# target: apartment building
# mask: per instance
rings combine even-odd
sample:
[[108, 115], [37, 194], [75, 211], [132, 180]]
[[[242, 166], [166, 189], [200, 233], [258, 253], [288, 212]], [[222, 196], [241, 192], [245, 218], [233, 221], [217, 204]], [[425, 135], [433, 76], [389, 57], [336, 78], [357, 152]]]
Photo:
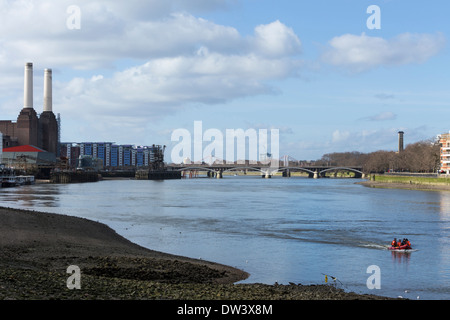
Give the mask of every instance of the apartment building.
[[450, 174], [450, 133], [446, 133], [448, 134], [441, 134], [439, 137], [440, 145], [441, 147], [440, 152], [440, 171], [447, 174]]

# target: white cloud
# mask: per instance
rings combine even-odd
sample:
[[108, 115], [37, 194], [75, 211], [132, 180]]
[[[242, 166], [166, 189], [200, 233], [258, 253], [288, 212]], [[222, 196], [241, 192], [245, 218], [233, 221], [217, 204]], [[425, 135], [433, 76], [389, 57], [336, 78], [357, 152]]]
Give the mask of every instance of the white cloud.
[[[255, 95], [275, 93], [277, 89], [268, 83], [297, 75], [301, 64], [298, 55], [301, 50], [301, 43], [293, 30], [279, 21], [255, 27], [253, 36], [243, 36], [233, 27], [219, 24], [194, 16], [188, 12], [202, 12], [226, 7], [237, 0], [198, 0], [192, 1], [172, 0], [130, 1], [80, 0], [75, 3], [81, 10], [81, 29], [69, 30], [66, 25], [67, 9], [74, 1], [26, 0], [11, 1], [0, 0], [0, 72], [4, 76], [0, 82], [2, 92], [16, 91], [21, 98], [23, 63], [29, 61], [34, 62], [36, 79], [45, 68], [54, 68], [54, 111], [62, 113], [66, 119], [77, 119], [86, 114], [108, 117], [128, 115], [130, 121], [141, 121], [142, 117], [148, 117], [153, 120], [181, 109], [190, 104], [212, 104]], [[40, 81], [35, 79], [35, 91], [40, 89]], [[78, 72], [76, 77], [71, 75], [72, 69]]]
[[371, 37], [364, 34], [359, 35], [347, 34], [333, 38], [329, 43], [328, 47], [322, 56], [322, 60], [327, 63], [336, 66], [346, 68], [353, 72], [360, 72], [372, 69], [381, 66], [393, 66], [416, 63], [423, 63], [440, 52], [444, 46], [445, 42], [445, 37], [441, 34], [415, 34], [407, 33], [401, 34], [389, 40], [379, 37]]
[[255, 28], [255, 34], [254, 43], [258, 51], [269, 57], [276, 57], [294, 55], [300, 53], [301, 49], [301, 42], [293, 30], [277, 20], [278, 21], [265, 25], [260, 25]]
[[63, 107], [79, 111], [83, 107], [91, 113], [113, 113], [126, 111], [130, 114], [153, 116], [166, 114], [168, 109], [175, 111], [181, 106], [191, 103], [213, 104], [253, 95], [273, 93], [273, 89], [264, 82], [268, 80], [279, 79], [291, 76], [292, 70], [298, 67], [297, 63], [288, 59], [269, 59], [259, 57], [253, 54], [241, 55], [226, 55], [212, 52], [202, 49], [193, 55], [155, 59], [143, 64], [114, 73], [113, 77], [107, 78], [101, 75], [97, 75], [90, 79], [75, 78], [68, 83], [64, 83], [54, 90], [56, 96], [64, 97]]
[[350, 137], [350, 133], [349, 131], [345, 131], [335, 130], [332, 134], [332, 143], [339, 143], [343, 141], [345, 141]]
[[228, 54], [254, 53], [263, 56], [274, 58], [293, 55], [299, 52], [301, 44], [294, 31], [278, 21], [265, 25], [256, 26], [254, 37], [244, 39], [234, 27], [216, 24], [210, 21], [196, 17], [186, 12], [172, 12], [173, 7], [182, 10], [219, 7], [227, 5], [230, 1], [221, 0], [209, 1], [204, 0], [188, 1], [175, 0], [129, 1], [76, 1], [81, 13], [79, 30], [69, 30], [65, 24], [70, 15], [66, 11], [73, 1], [64, 0], [56, 2], [47, 0], [35, 1], [28, 0], [12, 1], [0, 0], [0, 20], [2, 24], [0, 31], [0, 69], [21, 66], [25, 61], [32, 60], [48, 66], [78, 69], [89, 69], [113, 65], [119, 59], [132, 59], [146, 61], [157, 58], [183, 56], [194, 52], [203, 46], [212, 51]]
[[382, 121], [393, 120], [397, 118], [397, 115], [392, 112], [388, 111], [384, 112], [382, 112], [375, 115], [364, 118], [365, 120], [374, 121]]

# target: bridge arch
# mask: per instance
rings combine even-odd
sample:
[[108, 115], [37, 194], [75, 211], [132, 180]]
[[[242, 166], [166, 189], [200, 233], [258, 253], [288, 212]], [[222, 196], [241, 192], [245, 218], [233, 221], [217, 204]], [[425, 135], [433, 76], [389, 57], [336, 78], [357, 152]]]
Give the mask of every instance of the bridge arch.
[[353, 168], [347, 167], [332, 167], [334, 168], [330, 168], [320, 171], [319, 174], [321, 174], [332, 171], [348, 171], [363, 175], [364, 175], [364, 172], [361, 171]]
[[234, 167], [224, 166], [217, 166], [219, 167], [196, 165], [192, 166], [188, 166], [178, 167], [172, 167], [172, 170], [177, 171], [195, 171], [195, 170], [215, 173], [218, 172], [224, 173], [225, 172], [230, 172], [242, 170], [248, 170], [252, 171], [259, 172], [263, 175], [272, 175], [278, 172], [290, 171], [294, 172], [297, 171], [308, 173], [312, 177], [318, 177], [323, 176], [326, 172], [337, 171], [348, 171], [353, 172], [358, 175], [365, 176], [364, 172], [360, 170], [362, 168], [348, 167], [343, 166], [341, 167], [307, 167], [309, 168], [292, 166], [280, 167], [239, 166]]
[[218, 170], [208, 168], [206, 167], [182, 167], [184, 168], [180, 168], [173, 170], [176, 171], [189, 171], [194, 170], [203, 171], [207, 171], [214, 172]]
[[308, 173], [312, 175], [316, 172], [305, 168], [297, 167], [282, 167], [277, 170], [280, 172], [287, 170], [294, 171], [300, 171]]
[[255, 171], [263, 173], [266, 173], [266, 170], [258, 169], [260, 168], [250, 167], [237, 167], [233, 168], [230, 168], [223, 171], [224, 172], [230, 172], [240, 170], [248, 170]]
[[255, 167], [244, 167], [226, 168], [216, 167], [218, 168], [211, 167], [213, 168], [201, 167], [195, 167], [187, 166], [189, 167], [184, 167], [175, 169], [175, 171], [189, 171], [193, 170], [204, 171], [215, 172], [219, 171], [224, 172], [229, 172], [241, 170], [248, 170], [255, 171], [263, 173], [267, 173], [267, 170], [260, 169]]

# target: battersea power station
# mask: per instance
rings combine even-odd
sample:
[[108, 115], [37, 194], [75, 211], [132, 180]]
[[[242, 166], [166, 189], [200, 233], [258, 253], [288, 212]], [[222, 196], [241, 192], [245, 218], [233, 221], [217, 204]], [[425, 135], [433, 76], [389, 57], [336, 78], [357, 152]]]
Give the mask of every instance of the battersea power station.
[[47, 155], [48, 160], [55, 159], [58, 155], [59, 141], [59, 129], [58, 122], [52, 109], [52, 69], [44, 69], [44, 84], [43, 111], [38, 115], [33, 105], [33, 64], [29, 62], [25, 64], [24, 83], [24, 102], [23, 107], [18, 116], [17, 121], [5, 120], [0, 120], [0, 136], [2, 136], [2, 142], [4, 150], [3, 157], [4, 162], [7, 149], [12, 153], [16, 152], [33, 152]]

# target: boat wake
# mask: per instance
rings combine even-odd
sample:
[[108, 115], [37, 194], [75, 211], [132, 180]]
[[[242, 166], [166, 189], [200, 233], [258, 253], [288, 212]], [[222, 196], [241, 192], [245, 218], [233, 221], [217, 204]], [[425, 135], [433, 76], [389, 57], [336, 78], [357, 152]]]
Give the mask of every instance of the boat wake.
[[388, 250], [390, 246], [388, 245], [383, 245], [371, 243], [367, 244], [363, 244], [362, 246], [368, 248], [382, 250]]
[[383, 245], [371, 243], [367, 244], [360, 245], [363, 247], [373, 249], [383, 250], [387, 250], [393, 252], [406, 252], [406, 253], [418, 251], [418, 249], [411, 249], [393, 250], [389, 250], [390, 246], [391, 245]]
[[395, 253], [397, 252], [404, 253], [408, 253], [418, 251], [418, 249], [400, 249], [398, 250], [390, 250], [390, 251]]

